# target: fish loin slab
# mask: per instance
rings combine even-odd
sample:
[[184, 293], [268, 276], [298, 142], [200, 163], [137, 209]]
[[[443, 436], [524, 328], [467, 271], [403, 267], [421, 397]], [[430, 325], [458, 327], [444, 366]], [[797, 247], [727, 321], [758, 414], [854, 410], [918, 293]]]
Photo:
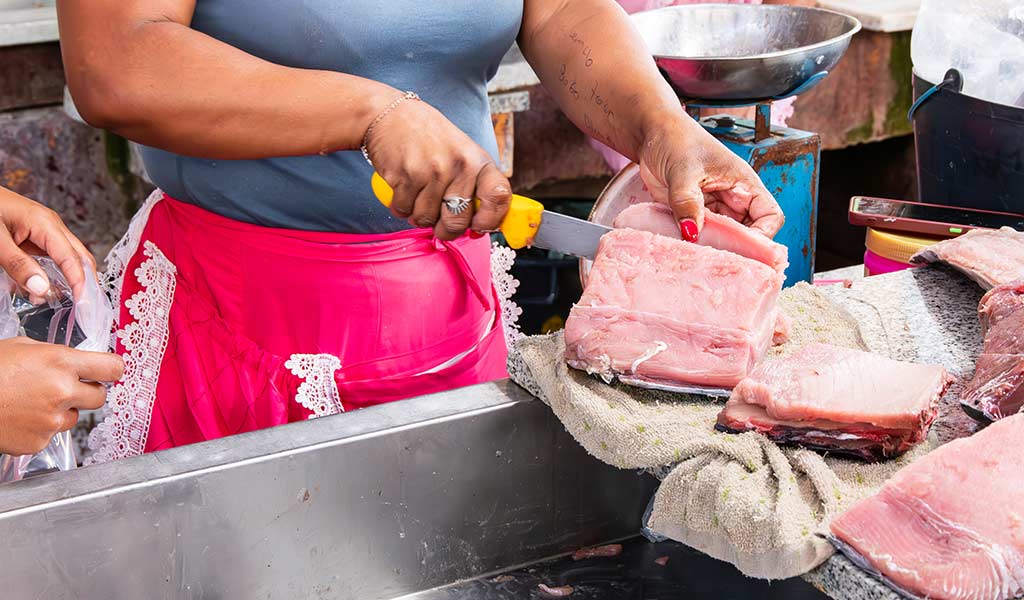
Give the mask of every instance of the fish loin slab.
[[[749, 228], [729, 217], [705, 211], [705, 222], [697, 243], [703, 245], [734, 253], [770, 266], [783, 274], [788, 266], [788, 249], [783, 245], [776, 243], [758, 231]], [[613, 223], [614, 228], [628, 228], [650, 232], [676, 239], [682, 239], [679, 225], [668, 206], [657, 203], [646, 202], [629, 206], [616, 217]]]
[[982, 352], [977, 359], [975, 374], [961, 395], [961, 403], [974, 409], [971, 414], [981, 414], [988, 420], [996, 420], [1018, 412], [1024, 407], [1024, 282], [1017, 281], [1012, 283], [997, 286], [984, 295], [979, 305], [979, 315], [985, 335]]
[[938, 401], [953, 380], [943, 367], [898, 361], [860, 350], [825, 344], [809, 344], [789, 356], [761, 364], [745, 379], [737, 385], [718, 418], [717, 429], [729, 432], [757, 431], [777, 441], [873, 460], [897, 456], [925, 439], [929, 427], [936, 417]]
[[897, 473], [877, 494], [860, 502], [831, 522], [831, 531], [841, 549], [857, 561], [880, 573], [891, 585], [915, 595], [940, 600], [997, 600], [1017, 597], [1024, 592], [1024, 451], [1024, 415], [1014, 415], [994, 424], [968, 438], [959, 439], [942, 446]]
[[777, 320], [777, 301], [784, 278], [774, 267], [731, 252], [634, 229], [617, 229], [603, 236], [583, 294], [571, 311], [565, 327], [566, 359], [570, 366], [610, 379], [619, 374], [650, 382], [731, 387], [740, 381], [763, 356], [771, 343]]
[[987, 333], [991, 327], [995, 325], [1002, 319], [1010, 316], [1024, 308], [1024, 280], [1019, 280], [1010, 283], [997, 286], [987, 292], [982, 298], [979, 304], [979, 318], [981, 322], [983, 333]]
[[986, 290], [1024, 278], [1024, 232], [1019, 232], [1007, 226], [997, 230], [974, 229], [961, 236], [943, 241], [923, 249], [911, 257], [911, 262], [917, 264], [938, 262], [947, 264], [964, 273]]

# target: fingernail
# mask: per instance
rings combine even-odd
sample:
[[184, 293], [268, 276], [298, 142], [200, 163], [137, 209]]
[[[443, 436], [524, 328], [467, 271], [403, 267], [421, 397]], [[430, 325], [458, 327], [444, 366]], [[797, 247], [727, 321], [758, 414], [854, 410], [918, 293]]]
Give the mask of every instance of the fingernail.
[[685, 241], [694, 242], [698, 242], [699, 233], [696, 221], [688, 218], [680, 220], [680, 229], [682, 237]]
[[25, 284], [29, 292], [38, 296], [45, 296], [49, 289], [49, 286], [44, 278], [39, 275], [32, 275]]
[[471, 239], [479, 239], [483, 237], [488, 234], [483, 232], [479, 232], [474, 230], [468, 230], [468, 234]]

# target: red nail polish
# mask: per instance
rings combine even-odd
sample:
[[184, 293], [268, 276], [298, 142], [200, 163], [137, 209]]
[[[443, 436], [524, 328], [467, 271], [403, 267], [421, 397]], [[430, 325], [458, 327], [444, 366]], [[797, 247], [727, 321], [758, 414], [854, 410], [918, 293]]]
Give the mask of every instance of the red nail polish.
[[482, 232], [478, 232], [474, 230], [468, 230], [468, 234], [471, 239], [479, 239], [485, 236], [487, 234]]
[[698, 242], [699, 232], [695, 220], [691, 219], [682, 219], [680, 222], [680, 229], [682, 237], [685, 241], [694, 242]]

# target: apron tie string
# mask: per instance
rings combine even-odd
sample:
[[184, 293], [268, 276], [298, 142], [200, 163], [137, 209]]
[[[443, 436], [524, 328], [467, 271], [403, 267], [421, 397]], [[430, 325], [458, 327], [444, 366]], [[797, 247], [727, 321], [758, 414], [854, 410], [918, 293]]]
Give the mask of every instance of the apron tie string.
[[485, 292], [465, 257], [457, 245], [452, 242], [441, 240], [434, 238], [434, 245], [437, 250], [442, 251], [446, 251], [452, 257], [462, 273], [472, 291], [485, 309], [490, 310], [491, 308], [490, 295]]

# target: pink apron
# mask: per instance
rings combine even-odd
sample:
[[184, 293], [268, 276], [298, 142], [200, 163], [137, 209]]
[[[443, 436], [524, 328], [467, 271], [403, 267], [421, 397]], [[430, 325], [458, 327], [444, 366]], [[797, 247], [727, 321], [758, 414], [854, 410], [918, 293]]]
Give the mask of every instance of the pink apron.
[[499, 300], [491, 284], [489, 239], [464, 237], [452, 242], [439, 242], [428, 229], [378, 235], [324, 233], [265, 228], [224, 218], [189, 204], [166, 198], [153, 204], [136, 249], [126, 266], [121, 290], [122, 310], [117, 351], [126, 358], [126, 375], [108, 397], [108, 415], [89, 441], [99, 462], [498, 379], [506, 376], [506, 351]]

